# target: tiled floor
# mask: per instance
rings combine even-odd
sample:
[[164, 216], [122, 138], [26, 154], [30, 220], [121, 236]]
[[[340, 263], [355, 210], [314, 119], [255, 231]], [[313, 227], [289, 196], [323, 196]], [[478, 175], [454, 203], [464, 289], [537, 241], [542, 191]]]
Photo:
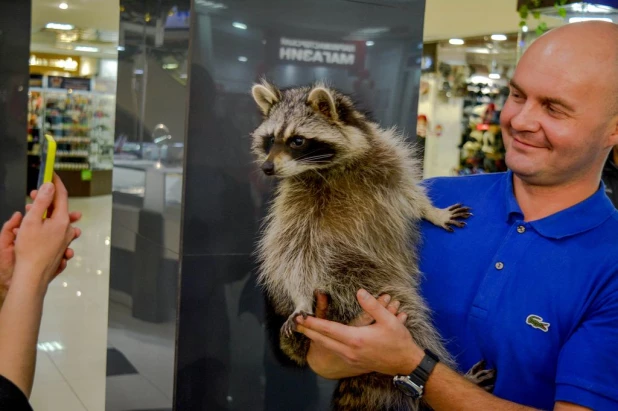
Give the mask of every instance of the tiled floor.
[[70, 199], [71, 209], [83, 211], [83, 219], [78, 225], [84, 234], [73, 246], [76, 256], [65, 272], [51, 284], [45, 302], [44, 315], [40, 333], [37, 366], [31, 403], [35, 411], [102, 411], [106, 409], [104, 402], [105, 398], [108, 307], [110, 235], [111, 226], [111, 196], [78, 199]]

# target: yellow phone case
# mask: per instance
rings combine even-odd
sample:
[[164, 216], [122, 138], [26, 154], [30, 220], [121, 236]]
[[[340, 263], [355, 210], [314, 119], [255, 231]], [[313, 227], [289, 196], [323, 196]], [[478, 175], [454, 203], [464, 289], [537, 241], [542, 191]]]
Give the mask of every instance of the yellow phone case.
[[[45, 183], [52, 182], [54, 173], [54, 167], [56, 154], [56, 150], [57, 144], [53, 137], [49, 134], [45, 134], [44, 138], [45, 138], [41, 145], [41, 167], [39, 171], [39, 177], [37, 187], [38, 190], [41, 185]], [[45, 212], [43, 218], [47, 218], [47, 212]]]
[[45, 156], [44, 165], [45, 167], [43, 173], [43, 177], [42, 184], [49, 182], [52, 182], [53, 178], [56, 151], [57, 143], [51, 135], [47, 134], [46, 133], [45, 137], [47, 145], [45, 152], [41, 154]]

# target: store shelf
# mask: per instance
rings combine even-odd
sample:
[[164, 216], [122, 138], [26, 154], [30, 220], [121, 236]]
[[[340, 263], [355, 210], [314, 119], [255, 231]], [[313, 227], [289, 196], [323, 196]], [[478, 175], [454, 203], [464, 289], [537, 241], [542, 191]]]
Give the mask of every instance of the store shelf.
[[[113, 166], [114, 135], [116, 102], [115, 95], [82, 90], [71, 92], [65, 89], [39, 88], [30, 87], [29, 95], [28, 150], [32, 157], [30, 171], [33, 175], [31, 180], [35, 182], [34, 173], [38, 173], [38, 163], [36, 159], [40, 138], [45, 134], [52, 134], [57, 144], [55, 170], [63, 173], [67, 179], [65, 183], [71, 195], [97, 195], [111, 192], [111, 170]], [[91, 173], [81, 174], [87, 169]]]

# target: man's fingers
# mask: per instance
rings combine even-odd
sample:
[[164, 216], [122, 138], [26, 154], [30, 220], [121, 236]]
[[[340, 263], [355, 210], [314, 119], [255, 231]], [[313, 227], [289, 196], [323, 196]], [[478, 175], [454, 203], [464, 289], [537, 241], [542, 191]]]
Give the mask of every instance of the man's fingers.
[[47, 211], [54, 200], [55, 186], [51, 183], [44, 183], [41, 187], [32, 206], [29, 211], [24, 218], [24, 221], [37, 222], [41, 222], [43, 218], [44, 213]]
[[343, 357], [345, 357], [347, 353], [348, 347], [340, 342], [336, 340], [324, 335], [319, 332], [313, 330], [298, 324], [297, 327], [297, 331], [303, 334], [311, 340], [322, 345], [327, 349]]
[[357, 298], [362, 308], [373, 318], [378, 322], [390, 322], [394, 320], [393, 315], [384, 307], [378, 302], [379, 301], [366, 291], [362, 289], [360, 289], [357, 294]]
[[347, 345], [351, 345], [354, 341], [354, 331], [357, 327], [353, 327], [339, 323], [313, 317], [308, 317], [305, 319], [301, 316], [296, 318], [297, 326], [300, 324], [304, 326], [304, 328], [312, 330], [318, 333]]
[[321, 318], [326, 318], [326, 316], [328, 308], [328, 296], [325, 294], [318, 292], [316, 292], [316, 306], [315, 313], [316, 317]]
[[[364, 326], [372, 324], [375, 321], [367, 312], [363, 311], [358, 317], [350, 322], [350, 325], [355, 326]], [[382, 294], [384, 295], [379, 296], [378, 301], [381, 305], [385, 307], [388, 305], [390, 306], [389, 302], [391, 301], [391, 297], [387, 294]]]
[[398, 300], [394, 300], [390, 302], [386, 308], [391, 314], [396, 315], [398, 311], [400, 306], [400, 302]]
[[73, 258], [75, 254], [73, 249], [69, 248], [67, 248], [65, 252], [64, 257], [67, 260], [69, 260]]
[[30, 194], [30, 198], [33, 200], [35, 200], [38, 192], [38, 190], [32, 190]]
[[401, 324], [405, 324], [406, 321], [408, 316], [407, 315], [406, 313], [400, 313], [397, 315], [397, 319]]
[[74, 227], [74, 232], [75, 236], [74, 239], [78, 239], [82, 234], [82, 230], [80, 228]]

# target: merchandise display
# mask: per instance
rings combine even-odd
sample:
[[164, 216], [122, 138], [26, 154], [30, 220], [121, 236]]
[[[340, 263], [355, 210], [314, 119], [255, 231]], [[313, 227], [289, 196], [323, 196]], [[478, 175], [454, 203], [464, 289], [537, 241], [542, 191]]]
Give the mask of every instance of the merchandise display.
[[[56, 163], [54, 169], [58, 172], [78, 172], [79, 178], [69, 178], [68, 181], [80, 182], [89, 186], [93, 179], [92, 172], [107, 173], [110, 180], [113, 163], [115, 108], [115, 95], [90, 90], [90, 85], [95, 80], [50, 77], [40, 83], [49, 87], [31, 87], [29, 91], [28, 143], [29, 167], [28, 190], [33, 189], [34, 175], [38, 174], [41, 136], [48, 132], [57, 141]], [[73, 192], [92, 196], [90, 188], [81, 187], [73, 189]]]
[[459, 147], [461, 151], [460, 164], [456, 174], [463, 175], [507, 171], [504, 159], [505, 153], [499, 121], [501, 108], [508, 93], [508, 88], [483, 84], [468, 83], [468, 92], [464, 99], [464, 106], [462, 122], [464, 129]]

